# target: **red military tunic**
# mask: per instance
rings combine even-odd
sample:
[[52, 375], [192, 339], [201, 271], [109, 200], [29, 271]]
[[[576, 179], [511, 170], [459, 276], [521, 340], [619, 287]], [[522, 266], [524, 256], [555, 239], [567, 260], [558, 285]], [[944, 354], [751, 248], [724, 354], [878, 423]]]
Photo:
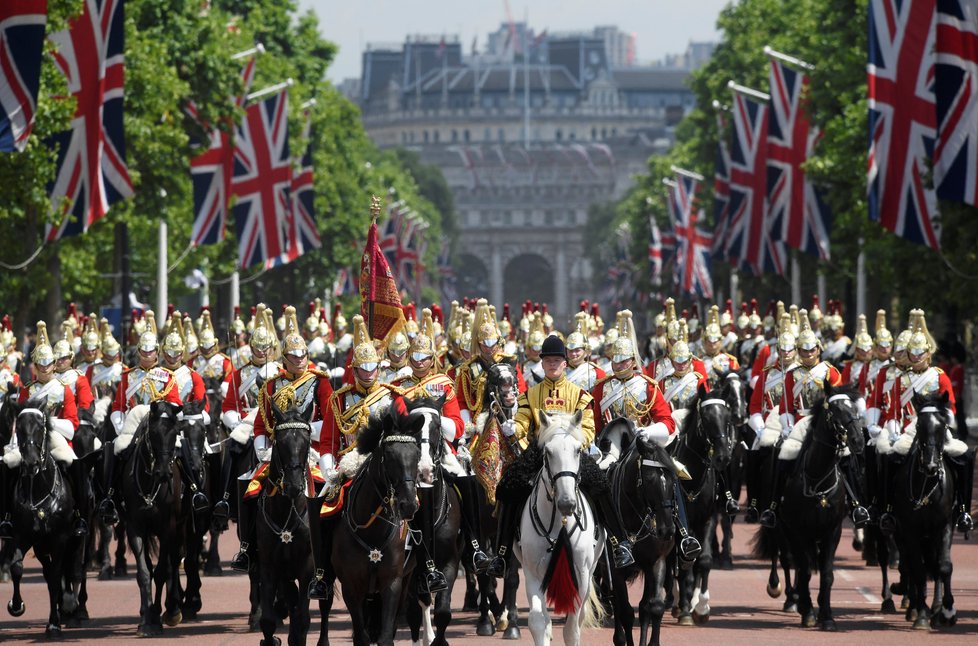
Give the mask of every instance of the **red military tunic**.
[[255, 417], [254, 430], [254, 437], [267, 436], [270, 429], [274, 434], [274, 417], [271, 406], [272, 398], [286, 388], [294, 388], [294, 402], [301, 407], [307, 402], [313, 403], [314, 408], [311, 422], [324, 422], [320, 431], [312, 430], [311, 447], [321, 455], [325, 452], [329, 452], [330, 438], [326, 437], [325, 417], [333, 392], [328, 376], [318, 371], [308, 370], [297, 377], [293, 377], [283, 370], [277, 377], [266, 383], [259, 398], [259, 414]]
[[368, 391], [356, 384], [346, 385], [336, 390], [329, 399], [328, 405], [323, 415], [322, 442], [323, 450], [319, 454], [329, 453], [335, 456], [345, 453], [356, 446], [356, 433], [366, 425], [370, 416], [380, 415], [389, 407], [398, 390], [389, 384], [375, 382]]
[[209, 400], [206, 396], [206, 389], [202, 376], [196, 371], [184, 365], [176, 369], [173, 373], [177, 383], [177, 388], [181, 401], [185, 403], [189, 403], [204, 400], [205, 404], [204, 411], [209, 412]]
[[842, 377], [838, 370], [826, 361], [821, 361], [810, 369], [799, 365], [790, 370], [785, 377], [785, 383], [784, 387], [786, 408], [781, 413], [789, 413], [796, 416], [809, 414], [813, 402], [818, 393], [824, 391], [824, 384], [828, 383], [834, 386], [842, 385]]
[[56, 373], [54, 377], [71, 389], [75, 397], [76, 407], [85, 410], [92, 410], [94, 403], [94, 398], [90, 383], [87, 377], [78, 370], [70, 367], [65, 373]]
[[222, 404], [222, 412], [236, 411], [243, 417], [257, 406], [261, 388], [258, 383], [261, 378], [266, 382], [270, 381], [278, 376], [280, 365], [276, 362], [268, 362], [262, 366], [258, 366], [252, 363], [247, 364], [229, 374], [225, 381], [228, 385], [226, 396]]
[[765, 342], [758, 350], [755, 356], [751, 369], [750, 385], [755, 388], [764, 371], [773, 367], [778, 358], [778, 353], [773, 351], [772, 342]]
[[842, 383], [856, 386], [864, 397], [868, 391], [868, 384], [869, 362], [866, 362], [853, 359], [845, 362], [841, 377]]
[[161, 367], [154, 367], [147, 371], [138, 366], [124, 371], [112, 407], [112, 412], [119, 411], [125, 412], [138, 404], [148, 404], [158, 399], [162, 399], [173, 404], [182, 405], [176, 381], [170, 371]]
[[[455, 426], [453, 441], [462, 437], [464, 433], [464, 422], [461, 417], [459, 405], [455, 390], [455, 385], [447, 375], [434, 372], [418, 380], [413, 374], [396, 380], [392, 385], [403, 391], [403, 395], [406, 399], [411, 400], [426, 397], [438, 398], [445, 394], [445, 402], [441, 411], [442, 417], [451, 419]], [[455, 447], [452, 441], [445, 438], [454, 453]]]
[[888, 404], [882, 409], [881, 424], [890, 421], [896, 421], [901, 430], [917, 415], [911, 398], [916, 394], [923, 395], [948, 394], [948, 406], [952, 414], [956, 414], [956, 402], [951, 381], [947, 374], [939, 368], [932, 366], [919, 373], [911, 371], [904, 372], [889, 384], [882, 370], [877, 382], [877, 390], [879, 394], [888, 398]]
[[[18, 403], [23, 404], [33, 397], [40, 395], [44, 395], [49, 412], [56, 411], [56, 417], [71, 422], [74, 431], [78, 429], [79, 422], [75, 397], [70, 387], [63, 384], [55, 378], [46, 384], [42, 384], [36, 381], [32, 382], [27, 388], [21, 390], [19, 394]], [[60, 385], [59, 389], [54, 383]]]
[[660, 422], [666, 425], [671, 436], [676, 429], [672, 414], [672, 408], [653, 379], [641, 373], [636, 373], [623, 380], [611, 375], [597, 384], [592, 392], [596, 435], [599, 436], [606, 424], [616, 418], [624, 417], [629, 419], [638, 426], [647, 426]]
[[758, 414], [766, 418], [769, 413], [776, 407], [783, 412], [784, 404], [784, 393], [785, 375], [779, 363], [769, 368], [765, 368], [762, 372], [753, 389], [749, 406], [749, 412], [751, 416]]

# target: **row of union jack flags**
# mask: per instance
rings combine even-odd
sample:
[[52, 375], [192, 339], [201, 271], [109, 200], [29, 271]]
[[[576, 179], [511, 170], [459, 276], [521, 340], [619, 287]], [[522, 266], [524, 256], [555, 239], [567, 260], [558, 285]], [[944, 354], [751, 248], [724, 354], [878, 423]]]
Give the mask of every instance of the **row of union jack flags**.
[[[402, 201], [389, 202], [387, 208], [388, 216], [379, 235], [378, 244], [397, 278], [399, 289], [414, 294], [418, 293], [424, 272], [423, 259], [427, 249], [426, 231], [427, 225]], [[438, 271], [442, 271], [440, 263]]]

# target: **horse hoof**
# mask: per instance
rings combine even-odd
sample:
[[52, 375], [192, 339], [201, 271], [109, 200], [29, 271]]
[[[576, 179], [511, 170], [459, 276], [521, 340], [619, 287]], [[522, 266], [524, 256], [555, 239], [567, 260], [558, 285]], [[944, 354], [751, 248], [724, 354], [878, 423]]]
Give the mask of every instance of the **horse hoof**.
[[260, 646], [281, 646], [281, 641], [279, 637], [272, 636], [270, 640], [264, 639], [260, 641]]
[[769, 583], [766, 587], [766, 591], [770, 598], [778, 598], [782, 594], [783, 590], [783, 585], [781, 581], [778, 581], [777, 585], [773, 586]]
[[810, 628], [815, 626], [817, 622], [814, 612], [810, 612], [803, 616], [801, 625], [806, 628]]
[[76, 594], [66, 593], [63, 595], [62, 606], [62, 610], [67, 614], [73, 614], [78, 607], [78, 602]]
[[733, 570], [733, 562], [732, 557], [728, 556], [721, 556], [718, 563], [720, 569], [727, 570]]
[[907, 607], [905, 614], [905, 620], [912, 622], [916, 621], [918, 617], [918, 613], [916, 609], [911, 608]]
[[673, 618], [678, 618], [680, 615], [680, 610], [678, 606], [672, 606], [671, 609], [671, 614]]
[[503, 635], [503, 640], [519, 640], [521, 637], [519, 626], [513, 625], [506, 629]]
[[14, 617], [19, 617], [23, 615], [26, 610], [26, 605], [22, 600], [19, 607], [15, 606], [13, 600], [8, 602], [7, 607], [9, 614]]
[[168, 626], [173, 627], [178, 626], [183, 620], [183, 616], [181, 610], [177, 610], [172, 614], [167, 613], [163, 618], [164, 623]]
[[211, 577], [223, 576], [223, 569], [219, 562], [213, 562], [213, 563], [209, 561], [205, 566], [203, 572], [204, 576]]
[[11, 575], [9, 569], [5, 569], [0, 572], [0, 583], [7, 583], [11, 581]]
[[709, 621], [710, 615], [709, 613], [703, 614], [693, 611], [692, 616], [693, 622], [697, 625], [704, 625]]
[[894, 601], [890, 598], [883, 601], [881, 605], [881, 613], [886, 614], [896, 614], [896, 609]]
[[913, 624], [913, 629], [927, 631], [931, 629], [931, 622], [929, 618], [922, 616], [918, 616]]
[[905, 586], [903, 582], [899, 581], [890, 585], [890, 593], [898, 595], [905, 595]]
[[248, 620], [249, 632], [258, 632], [260, 629], [260, 620], [261, 614], [259, 610], [255, 612], [250, 614]]
[[69, 615], [65, 617], [65, 627], [70, 628], [77, 628], [81, 626], [80, 618], [76, 615]]
[[480, 620], [477, 624], [477, 630], [476, 632], [478, 636], [486, 637], [494, 635], [496, 631], [496, 627], [488, 620]]
[[103, 566], [100, 570], [96, 580], [105, 581], [113, 579], [113, 569], [109, 566]]
[[826, 619], [821, 621], [819, 625], [820, 630], [829, 632], [833, 632], [837, 630], [836, 622], [832, 619]]
[[80, 620], [85, 621], [90, 619], [89, 612], [85, 606], [81, 606], [76, 610], [75, 616]]
[[46, 638], [51, 639], [60, 639], [62, 636], [62, 630], [61, 626], [54, 624], [48, 624], [46, 628], [45, 633]]
[[690, 626], [694, 625], [694, 621], [691, 615], [687, 613], [682, 613], [678, 618], [677, 624], [681, 626]]
[[126, 561], [116, 562], [114, 569], [114, 577], [126, 577], [128, 574], [128, 569]]
[[901, 609], [902, 609], [906, 610], [909, 606], [909, 599], [905, 596], [904, 596], [901, 601]]
[[198, 596], [185, 601], [181, 608], [185, 620], [195, 618], [202, 608], [202, 599]]
[[163, 631], [162, 625], [156, 624], [141, 624], [137, 629], [137, 635], [140, 637], [154, 637], [162, 635]]
[[798, 611], [796, 602], [790, 600], [786, 600], [782, 608], [784, 612], [793, 614]]

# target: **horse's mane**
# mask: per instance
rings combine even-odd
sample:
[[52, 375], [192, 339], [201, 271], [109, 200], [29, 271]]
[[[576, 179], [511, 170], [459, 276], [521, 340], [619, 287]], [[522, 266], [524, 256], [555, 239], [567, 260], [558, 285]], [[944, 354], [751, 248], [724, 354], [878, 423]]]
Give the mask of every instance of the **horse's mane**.
[[379, 444], [381, 439], [384, 434], [392, 425], [392, 419], [390, 411], [381, 416], [371, 415], [368, 420], [367, 425], [360, 430], [358, 434], [356, 443], [358, 452], [365, 455], [373, 452]]
[[[822, 424], [827, 413], [827, 408], [825, 405], [827, 399], [827, 395], [823, 390], [812, 403], [812, 419], [810, 427], [812, 431], [817, 428]], [[828, 396], [843, 395], [847, 395], [854, 403], [862, 396], [857, 386], [846, 384], [830, 388], [832, 393]], [[815, 433], [810, 431], [805, 437], [801, 447], [800, 452], [806, 452], [814, 441]]]
[[548, 416], [550, 423], [546, 428], [540, 429], [536, 437], [537, 446], [542, 449], [551, 438], [559, 432], [564, 432], [570, 435], [579, 442], [583, 444], [586, 440], [580, 424], [573, 426], [572, 421], [576, 413], [555, 413]]

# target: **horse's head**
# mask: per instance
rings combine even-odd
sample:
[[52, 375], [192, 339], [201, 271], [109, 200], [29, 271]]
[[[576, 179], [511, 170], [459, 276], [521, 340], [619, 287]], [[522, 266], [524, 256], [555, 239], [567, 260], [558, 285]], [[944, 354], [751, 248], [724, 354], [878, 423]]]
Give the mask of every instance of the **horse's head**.
[[516, 367], [506, 361], [501, 361], [492, 365], [487, 372], [487, 392], [491, 400], [499, 406], [499, 412], [507, 418], [511, 418], [515, 409], [519, 393], [518, 389]]
[[[824, 412], [824, 419], [834, 436], [836, 449], [840, 451], [847, 446], [853, 454], [862, 454], [865, 446], [865, 441], [862, 429], [861, 417], [855, 403], [861, 395], [856, 387], [845, 385], [834, 387], [830, 383], [825, 383], [822, 401], [816, 401], [812, 407], [817, 411], [820, 406]], [[817, 420], [812, 428], [817, 428]]]
[[445, 451], [445, 445], [442, 438], [441, 414], [447, 395], [443, 394], [439, 398], [422, 397], [411, 400], [399, 396], [395, 398], [392, 412], [397, 418], [397, 427], [402, 428], [413, 428], [418, 418], [422, 419], [417, 436], [421, 453], [418, 473], [420, 481], [427, 484], [433, 483], [435, 479], [435, 466], [440, 463]]
[[275, 421], [270, 463], [269, 479], [276, 486], [290, 499], [295, 499], [306, 493], [309, 452], [311, 440], [311, 420], [314, 408], [311, 404], [304, 409], [291, 407], [282, 412], [272, 400], [271, 408]]
[[177, 433], [177, 423], [182, 407], [163, 400], [158, 400], [151, 403], [148, 418], [148, 425], [146, 431], [146, 442], [150, 452], [150, 461], [153, 484], [161, 484], [171, 478], [173, 465], [175, 458], [175, 448]]
[[44, 402], [40, 400], [29, 400], [23, 406], [13, 403], [6, 404], [3, 408], [9, 408], [15, 420], [14, 426], [22, 459], [21, 464], [21, 474], [35, 476], [43, 469], [49, 457], [49, 447], [47, 439], [48, 421]]
[[941, 469], [943, 465], [943, 453], [947, 428], [950, 426], [951, 416], [948, 406], [949, 398], [946, 392], [932, 395], [914, 395], [913, 400], [914, 408], [917, 414], [915, 442], [917, 446], [917, 453], [921, 468], [929, 475], [936, 475]]
[[423, 415], [401, 415], [391, 408], [381, 417], [371, 417], [366, 427], [358, 434], [357, 449], [361, 454], [370, 454], [371, 468], [377, 469], [375, 484], [385, 494], [392, 509], [402, 519], [412, 519], [418, 509], [416, 484], [421, 456], [420, 441], [422, 428], [426, 427], [427, 421]]
[[210, 402], [211, 408], [215, 410], [221, 410], [225, 396], [222, 386], [224, 382], [224, 378], [219, 376], [213, 377], [203, 377], [204, 384], [205, 388], [206, 396]]
[[744, 381], [736, 371], [730, 370], [718, 376], [715, 396], [726, 401], [730, 411], [730, 420], [733, 426], [739, 428], [747, 422], [748, 414], [748, 406], [747, 387]]
[[674, 510], [675, 503], [674, 496], [677, 466], [666, 449], [655, 442], [639, 439], [636, 443], [635, 448], [638, 476], [637, 487], [639, 499], [636, 503], [652, 511], [654, 515], [654, 526], [651, 531], [654, 538], [661, 541], [672, 539], [675, 533]]
[[6, 390], [0, 399], [0, 443], [5, 445], [9, 442], [12, 435], [15, 421], [21, 407], [15, 405], [19, 396], [19, 391], [11, 382], [6, 383]]
[[206, 455], [207, 431], [203, 416], [203, 412], [207, 401], [202, 399], [191, 403], [185, 404], [176, 426], [177, 435], [181, 436], [183, 441], [189, 445], [190, 450], [186, 452], [190, 463], [183, 466], [192, 472], [197, 482], [201, 482], [205, 472], [204, 457]]
[[585, 440], [581, 427], [583, 412], [579, 410], [572, 414], [556, 414], [549, 416], [543, 412], [539, 412], [540, 430], [537, 436], [537, 444], [544, 452], [544, 474], [550, 494], [562, 516], [571, 516], [577, 510], [578, 498], [577, 486], [580, 475], [580, 458]]
[[702, 434], [708, 448], [707, 458], [711, 467], [717, 469], [724, 469], [729, 464], [731, 457], [731, 449], [727, 430], [730, 424], [731, 410], [725, 399], [706, 394], [702, 389], [697, 398], [698, 428], [694, 431]]

